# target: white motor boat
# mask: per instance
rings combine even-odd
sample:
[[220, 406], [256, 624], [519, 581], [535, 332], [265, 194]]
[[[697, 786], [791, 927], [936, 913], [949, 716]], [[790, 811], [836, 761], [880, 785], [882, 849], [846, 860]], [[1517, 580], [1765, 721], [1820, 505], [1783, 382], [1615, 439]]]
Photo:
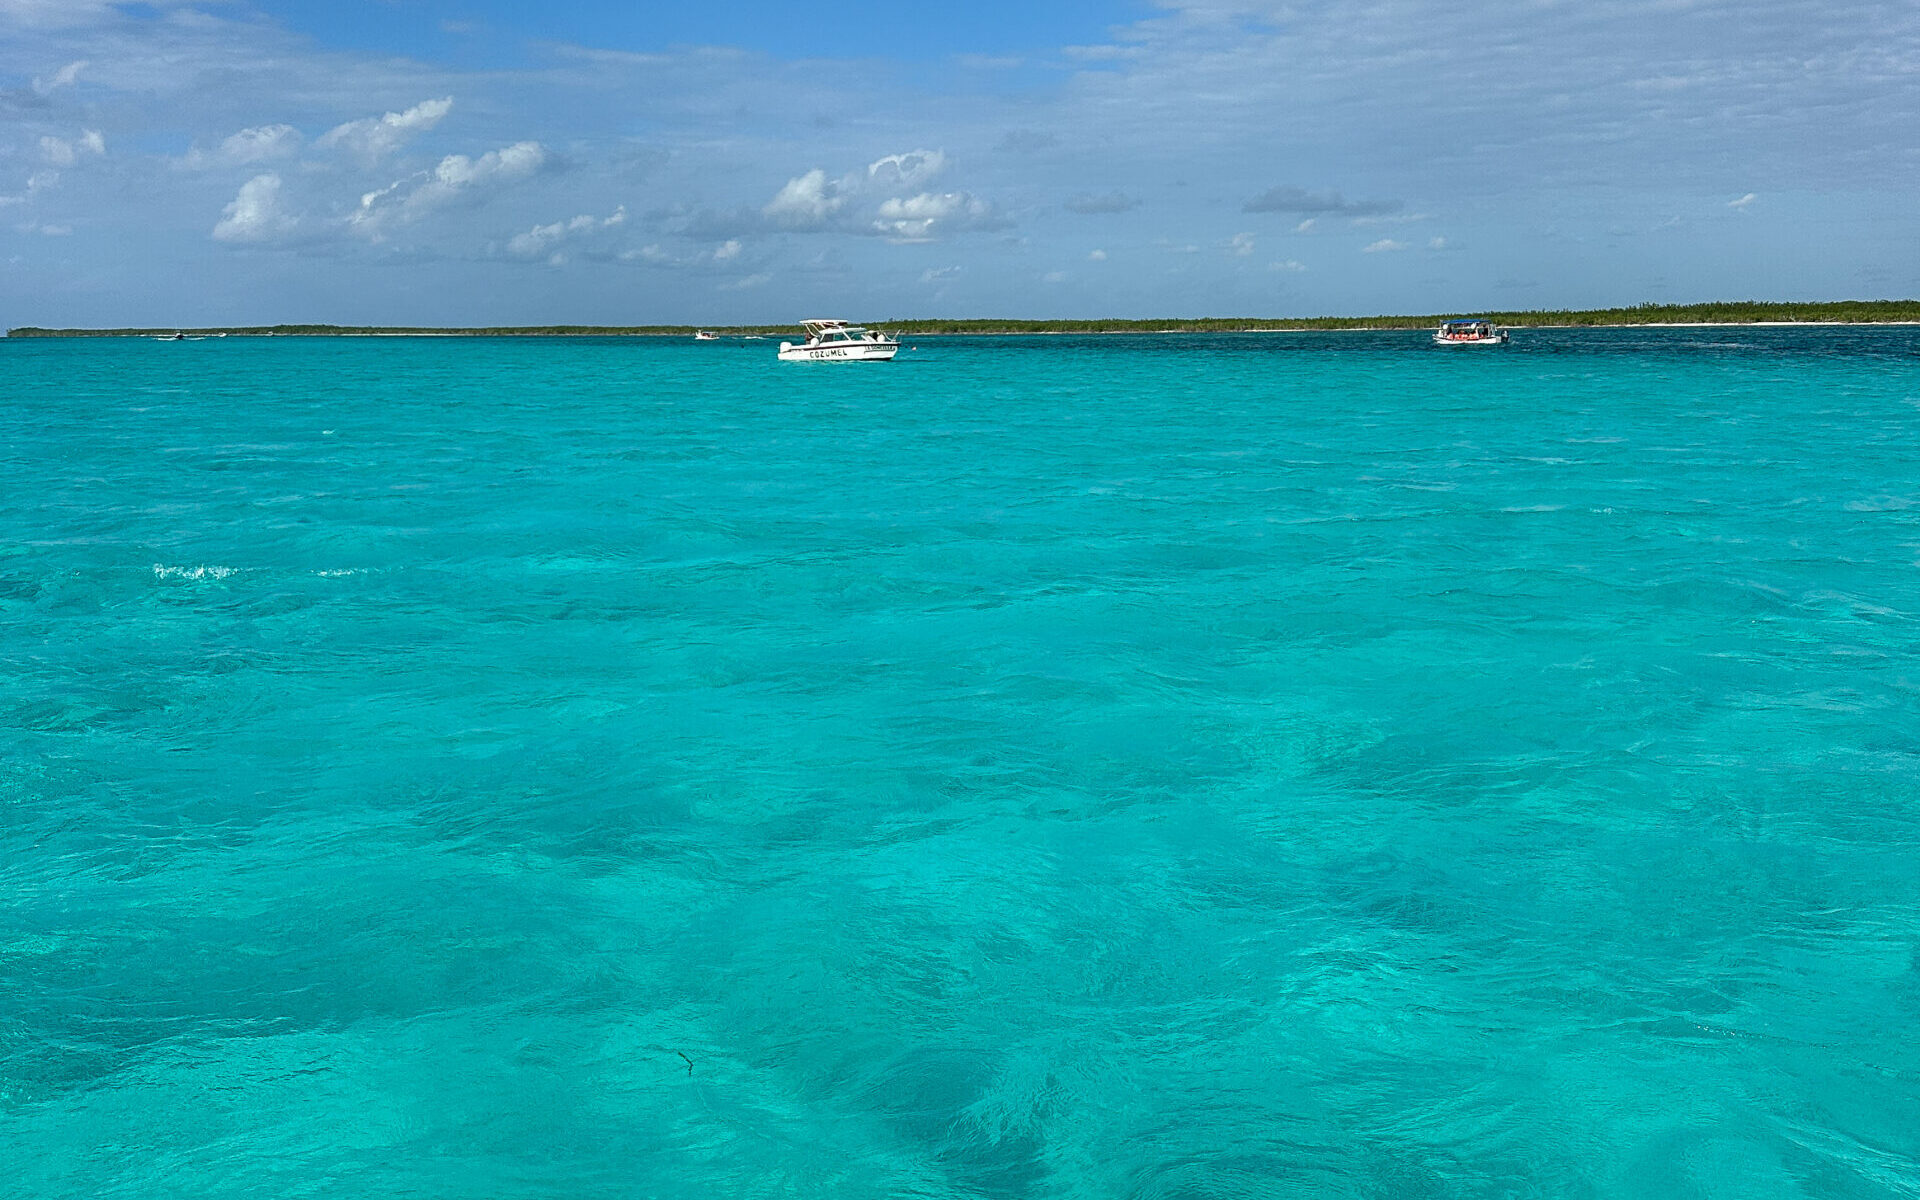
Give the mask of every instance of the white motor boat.
[[718, 340], [718, 334], [714, 332], [705, 330], [698, 330], [694, 335], [694, 340], [699, 341], [707, 341]]
[[887, 361], [893, 359], [899, 349], [899, 342], [884, 333], [838, 320], [809, 320], [801, 322], [808, 338], [802, 343], [781, 342], [778, 351], [779, 361]]
[[1482, 319], [1456, 319], [1443, 322], [1433, 333], [1433, 341], [1436, 345], [1453, 347], [1462, 346], [1482, 346], [1507, 344], [1509, 331]]

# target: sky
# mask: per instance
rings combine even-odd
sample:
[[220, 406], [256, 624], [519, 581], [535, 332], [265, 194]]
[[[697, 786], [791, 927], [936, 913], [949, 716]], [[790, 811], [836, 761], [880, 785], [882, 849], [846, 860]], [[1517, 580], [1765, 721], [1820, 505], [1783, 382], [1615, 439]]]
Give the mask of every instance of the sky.
[[1269, 317], [1571, 308], [1727, 299], [1801, 300], [1920, 297], [1920, 4], [1790, 0], [1460, 0], [1164, 0], [837, 6], [480, 0], [0, 0], [0, 326], [184, 326], [294, 322], [437, 325], [790, 323], [803, 319]]

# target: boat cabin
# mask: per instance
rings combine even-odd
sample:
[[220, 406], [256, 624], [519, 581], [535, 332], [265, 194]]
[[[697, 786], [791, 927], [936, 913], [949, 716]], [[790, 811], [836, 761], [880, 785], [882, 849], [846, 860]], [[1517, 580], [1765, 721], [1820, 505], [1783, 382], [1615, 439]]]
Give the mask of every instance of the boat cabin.
[[842, 320], [805, 320], [800, 323], [807, 334], [807, 344], [815, 345], [854, 342], [884, 342], [889, 340], [884, 333], [848, 323]]

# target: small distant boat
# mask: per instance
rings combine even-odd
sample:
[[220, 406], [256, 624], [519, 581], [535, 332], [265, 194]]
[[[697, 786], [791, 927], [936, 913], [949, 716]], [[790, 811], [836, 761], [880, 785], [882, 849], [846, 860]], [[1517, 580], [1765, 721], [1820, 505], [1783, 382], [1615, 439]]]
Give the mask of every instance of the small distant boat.
[[890, 361], [899, 350], [899, 342], [885, 333], [839, 320], [808, 320], [801, 323], [808, 340], [798, 344], [781, 341], [778, 352], [779, 361]]
[[1434, 344], [1442, 346], [1482, 346], [1507, 344], [1510, 330], [1496, 326], [1484, 319], [1455, 319], [1446, 321], [1439, 325], [1432, 336]]
[[719, 335], [713, 331], [701, 330], [694, 333], [694, 340], [699, 341], [706, 341], [719, 340]]

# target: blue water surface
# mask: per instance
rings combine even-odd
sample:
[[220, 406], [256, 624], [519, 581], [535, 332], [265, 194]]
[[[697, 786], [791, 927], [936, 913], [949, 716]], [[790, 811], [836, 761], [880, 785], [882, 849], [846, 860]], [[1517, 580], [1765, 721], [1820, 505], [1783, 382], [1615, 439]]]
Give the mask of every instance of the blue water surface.
[[0, 1194], [12, 1197], [1142, 1197], [1908, 1197], [1920, 1191], [1920, 329], [1521, 330], [1503, 350], [1436, 351], [1415, 333], [917, 340], [890, 366], [777, 364], [770, 341], [416, 339], [0, 341]]

